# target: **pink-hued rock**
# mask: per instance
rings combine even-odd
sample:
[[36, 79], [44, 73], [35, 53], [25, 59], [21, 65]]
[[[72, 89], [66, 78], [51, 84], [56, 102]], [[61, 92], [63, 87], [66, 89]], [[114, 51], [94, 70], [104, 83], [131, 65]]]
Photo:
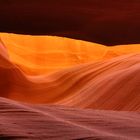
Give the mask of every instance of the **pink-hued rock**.
[[64, 106], [46, 105], [41, 105], [21, 104], [23, 103], [13, 101], [8, 99], [0, 98], [0, 139], [4, 139], [8, 140], [12, 139], [15, 140], [24, 140], [22, 139], [29, 140], [35, 139], [46, 140], [73, 140], [77, 139], [84, 140], [92, 140], [96, 139], [105, 140], [139, 140], [140, 136], [140, 113], [134, 112], [127, 112], [107, 111], [84, 109], [69, 108]]

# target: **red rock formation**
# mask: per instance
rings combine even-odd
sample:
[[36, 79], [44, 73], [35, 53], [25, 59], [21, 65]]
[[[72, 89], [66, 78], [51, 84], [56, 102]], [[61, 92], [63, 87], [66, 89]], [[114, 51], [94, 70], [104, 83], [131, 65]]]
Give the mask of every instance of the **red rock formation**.
[[74, 139], [101, 139], [138, 140], [140, 137], [140, 123], [139, 119], [140, 103], [140, 45], [138, 44], [115, 46], [111, 48], [103, 45], [60, 37], [40, 36], [29, 36], [1, 33], [0, 36], [0, 104], [0, 139], [49, 139], [67, 140]]
[[[140, 110], [140, 105], [139, 107], [140, 100], [139, 96], [140, 86], [140, 74], [139, 76], [140, 64], [139, 62], [140, 58], [140, 54], [136, 54], [140, 52], [139, 45], [117, 46], [119, 47], [109, 48], [95, 44], [90, 43], [86, 42], [75, 42], [75, 40], [63, 39], [64, 38], [39, 37], [39, 40], [35, 38], [38, 44], [34, 42], [34, 37], [30, 36], [21, 36], [13, 35], [1, 34], [1, 40], [3, 40], [4, 44], [7, 49], [9, 53], [10, 58], [6, 58], [1, 63], [1, 70], [6, 72], [7, 79], [2, 78], [5, 82], [9, 84], [8, 91], [3, 95], [12, 99], [32, 103], [45, 103], [62, 105], [85, 108], [103, 109], [118, 110], [127, 110], [136, 111]], [[62, 61], [55, 62], [54, 65], [59, 65], [59, 69], [57, 66], [57, 72], [51, 73], [53, 74], [48, 74], [48, 69], [46, 72], [46, 67], [50, 67], [52, 66], [50, 62], [54, 62], [50, 58], [48, 62], [45, 56], [40, 60], [39, 54], [43, 55], [42, 54], [53, 57], [57, 60], [61, 59]], [[74, 53], [75, 57], [77, 56], [82, 57], [87, 59], [85, 64], [81, 61], [76, 60], [70, 55], [59, 57], [55, 54], [63, 54], [65, 52]], [[115, 52], [119, 57], [112, 55], [112, 59], [108, 59], [108, 51], [110, 55], [110, 51]], [[67, 68], [61, 71], [65, 64], [69, 64], [64, 67], [74, 66], [71, 68]], [[86, 53], [81, 55], [82, 49], [83, 51], [85, 46]], [[40, 66], [44, 71], [37, 73]], [[5, 67], [5, 61], [8, 61], [8, 67]], [[29, 69], [33, 69], [36, 73], [32, 75], [32, 70]], [[71, 43], [75, 46], [66, 46]], [[25, 46], [29, 43], [30, 48]], [[54, 42], [49, 43], [52, 38]], [[95, 49], [98, 45], [100, 49]], [[25, 43], [24, 39], [29, 40]], [[88, 54], [90, 56], [88, 60], [87, 58]], [[37, 49], [38, 45], [40, 48], [40, 50]], [[41, 42], [45, 46], [41, 46]], [[99, 58], [99, 54], [103, 53]], [[89, 62], [95, 60], [97, 62]], [[53, 48], [50, 47], [51, 43]], [[51, 53], [55, 50], [55, 53]], [[18, 63], [18, 66], [14, 65]], [[26, 65], [26, 71], [24, 68]], [[42, 61], [44, 63], [39, 63]], [[77, 64], [82, 64], [75, 66]], [[33, 65], [34, 67], [30, 66]]]

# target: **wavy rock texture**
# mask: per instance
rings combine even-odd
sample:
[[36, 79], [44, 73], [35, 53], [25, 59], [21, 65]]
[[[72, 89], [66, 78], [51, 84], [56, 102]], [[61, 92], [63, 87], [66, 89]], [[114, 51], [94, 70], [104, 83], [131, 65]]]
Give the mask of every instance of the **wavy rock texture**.
[[118, 139], [134, 139], [138, 140], [140, 137], [139, 121], [140, 101], [140, 44], [114, 46], [110, 48], [104, 45], [65, 38], [46, 36], [31, 36], [0, 33], [0, 96], [6, 98], [0, 98], [1, 116], [0, 116], [2, 124], [0, 134], [0, 138], [19, 139], [65, 139], [111, 139], [109, 140]]

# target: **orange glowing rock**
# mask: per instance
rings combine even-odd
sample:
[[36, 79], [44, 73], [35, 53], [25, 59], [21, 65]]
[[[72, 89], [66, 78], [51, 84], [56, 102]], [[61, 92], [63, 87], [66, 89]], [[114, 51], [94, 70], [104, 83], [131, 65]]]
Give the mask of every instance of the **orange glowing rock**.
[[19, 35], [14, 34], [2, 33], [1, 32], [0, 37], [1, 41], [6, 48], [7, 48], [10, 58], [11, 61], [17, 65], [26, 73], [30, 75], [35, 75], [48, 73], [62, 69], [79, 64], [110, 58], [124, 54], [135, 53], [140, 52], [140, 48], [139, 45], [126, 45], [110, 47], [94, 43], [86, 42], [84, 41], [65, 38], [60, 37], [44, 36]]
[[64, 68], [83, 63], [89, 62], [95, 60], [101, 59], [104, 54], [106, 50], [106, 47], [102, 45], [94, 43], [87, 42], [65, 38], [48, 36], [37, 36], [21, 35], [1, 33], [0, 37], [8, 51], [11, 61], [22, 68], [22, 70], [28, 74], [33, 74], [33, 75], [46, 73], [58, 70]]

